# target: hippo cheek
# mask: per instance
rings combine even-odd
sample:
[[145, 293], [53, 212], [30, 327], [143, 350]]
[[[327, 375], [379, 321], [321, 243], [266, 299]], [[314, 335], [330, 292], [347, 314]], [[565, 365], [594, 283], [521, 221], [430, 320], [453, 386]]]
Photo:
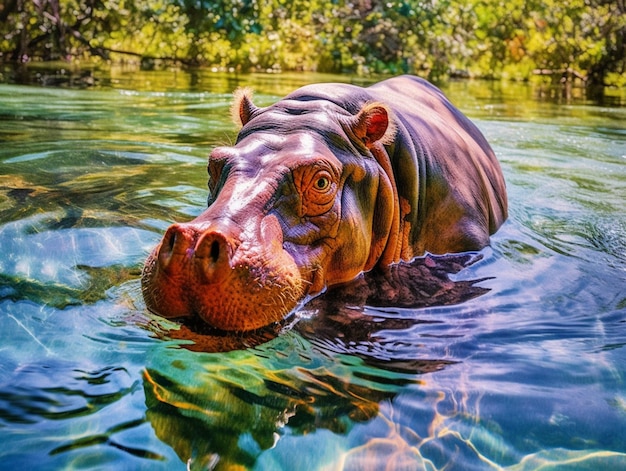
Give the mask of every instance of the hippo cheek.
[[149, 258], [144, 268], [142, 287], [147, 306], [153, 312], [169, 318], [197, 315], [212, 327], [227, 331], [242, 331], [253, 330], [281, 320], [294, 308], [303, 295], [303, 283], [294, 261], [279, 245], [275, 237], [271, 246], [263, 244], [264, 237], [259, 236], [252, 242], [237, 242], [214, 230], [201, 232], [189, 225], [173, 225], [166, 234], [161, 244]]

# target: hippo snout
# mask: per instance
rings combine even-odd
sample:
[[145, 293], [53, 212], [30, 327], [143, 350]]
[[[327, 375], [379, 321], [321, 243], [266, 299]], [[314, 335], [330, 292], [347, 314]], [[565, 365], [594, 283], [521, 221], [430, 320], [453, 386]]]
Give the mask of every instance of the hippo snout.
[[[259, 328], [283, 319], [285, 307], [294, 307], [303, 294], [303, 284], [298, 270], [292, 258], [272, 244], [265, 247], [258, 243], [261, 237], [246, 236], [228, 226], [217, 223], [192, 223], [176, 224], [169, 227], [160, 243], [148, 258], [142, 276], [142, 289], [148, 310], [167, 318], [198, 316], [215, 328], [230, 331], [245, 331]], [[280, 299], [284, 303], [277, 308], [276, 299]]]

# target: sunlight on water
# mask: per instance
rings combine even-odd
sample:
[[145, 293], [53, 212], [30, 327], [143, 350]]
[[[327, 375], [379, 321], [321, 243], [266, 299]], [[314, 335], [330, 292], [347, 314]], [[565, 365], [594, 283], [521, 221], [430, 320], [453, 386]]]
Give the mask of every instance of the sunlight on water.
[[350, 79], [317, 75], [233, 76], [196, 72], [126, 74], [117, 70], [90, 90], [0, 85], [0, 392], [0, 427], [5, 441], [0, 453], [1, 469], [208, 469], [315, 470], [626, 469], [626, 109], [577, 100], [539, 100], [545, 90], [496, 83], [452, 82], [444, 90], [479, 125], [500, 158], [509, 190], [510, 218], [482, 252], [465, 257], [424, 260], [391, 273], [412, 288], [399, 297], [386, 291], [389, 281], [370, 276], [309, 301], [284, 325], [255, 337], [198, 336], [184, 326], [152, 316], [144, 308], [139, 279], [143, 261], [171, 222], [190, 220], [206, 206], [206, 157], [213, 146], [232, 143], [236, 133], [228, 114], [231, 91], [239, 85], [254, 85], [259, 104], [267, 104], [308, 81]]

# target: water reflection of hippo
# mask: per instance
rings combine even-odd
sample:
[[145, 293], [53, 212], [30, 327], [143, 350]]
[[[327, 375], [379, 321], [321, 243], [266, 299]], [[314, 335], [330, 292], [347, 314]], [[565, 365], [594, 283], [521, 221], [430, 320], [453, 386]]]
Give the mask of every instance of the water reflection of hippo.
[[506, 190], [500, 167], [487, 141], [477, 128], [451, 104], [436, 87], [419, 78], [406, 76], [390, 79], [367, 88], [341, 84], [323, 84], [303, 87], [268, 108], [256, 108], [246, 90], [237, 93], [232, 113], [242, 125], [235, 146], [215, 148], [209, 159], [210, 205], [204, 213], [189, 223], [172, 225], [145, 264], [142, 282], [144, 296], [149, 309], [166, 317], [198, 316], [215, 328], [230, 331], [252, 330], [280, 320], [308, 295], [319, 293], [327, 286], [352, 280], [362, 272], [427, 253], [439, 254], [480, 249], [489, 243], [489, 237], [507, 217]]

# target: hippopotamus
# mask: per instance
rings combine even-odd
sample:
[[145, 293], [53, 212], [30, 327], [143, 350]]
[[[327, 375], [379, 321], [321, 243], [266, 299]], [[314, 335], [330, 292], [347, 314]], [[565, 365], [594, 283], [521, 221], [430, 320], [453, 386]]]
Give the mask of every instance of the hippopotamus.
[[231, 112], [240, 129], [234, 146], [215, 147], [208, 159], [209, 193], [208, 209], [190, 222], [172, 224], [147, 260], [142, 273], [142, 289], [148, 310], [168, 318], [197, 316], [217, 331], [251, 331], [283, 320], [303, 301], [324, 291], [327, 287], [351, 281], [363, 273], [424, 255], [478, 251], [489, 244], [491, 236], [507, 218], [507, 194], [501, 168], [490, 146], [480, 130], [451, 103], [437, 87], [416, 76], [400, 76], [366, 87], [332, 83], [304, 86], [269, 107], [256, 107], [250, 89], [237, 90]]

